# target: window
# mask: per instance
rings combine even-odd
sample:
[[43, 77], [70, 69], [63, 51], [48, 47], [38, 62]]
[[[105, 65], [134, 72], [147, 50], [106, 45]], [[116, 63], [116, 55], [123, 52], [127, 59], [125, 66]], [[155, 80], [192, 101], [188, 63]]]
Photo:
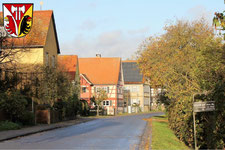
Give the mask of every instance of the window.
[[132, 86], [132, 90], [130, 91], [135, 92], [139, 92], [139, 86]]
[[100, 89], [100, 87], [96, 87], [96, 92], [100, 92], [101, 87]]
[[46, 62], [46, 66], [50, 65], [49, 64], [49, 54], [50, 53], [46, 52], [46, 57], [45, 55], [46, 59], [45, 57]]
[[52, 59], [52, 67], [55, 67], [55, 56], [53, 54]]
[[101, 89], [105, 91], [107, 92], [105, 93], [109, 93], [109, 87], [95, 87], [94, 90], [96, 92], [100, 92], [100, 88]]
[[102, 89], [108, 93], [109, 93], [109, 87], [102, 87]]
[[110, 106], [110, 101], [109, 100], [105, 100], [104, 102], [103, 100], [103, 106]]
[[131, 103], [134, 104], [140, 104], [140, 100], [138, 99], [131, 99]]
[[87, 88], [86, 87], [82, 87], [82, 93], [86, 93], [87, 92]]
[[121, 94], [122, 94], [122, 87], [118, 87], [118, 93]]

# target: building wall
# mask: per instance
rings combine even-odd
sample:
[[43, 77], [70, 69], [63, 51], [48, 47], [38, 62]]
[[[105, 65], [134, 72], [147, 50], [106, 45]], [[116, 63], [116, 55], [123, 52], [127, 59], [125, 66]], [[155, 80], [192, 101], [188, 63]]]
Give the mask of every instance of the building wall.
[[[89, 105], [91, 104], [91, 100], [92, 92], [90, 83], [88, 83], [81, 75], [80, 78], [80, 98], [83, 99], [87, 101]], [[86, 89], [86, 92], [83, 92], [82, 88], [85, 87], [86, 87], [87, 91]]]
[[[101, 88], [102, 89], [106, 91], [107, 93], [108, 99], [104, 101], [102, 102], [104, 103], [102, 103], [104, 107], [107, 111], [112, 112], [111, 114], [113, 114], [115, 110], [115, 113], [117, 113], [121, 111], [123, 112], [123, 100], [121, 96], [117, 96], [122, 94], [120, 94], [120, 91], [122, 91], [122, 88], [118, 88], [121, 86], [115, 85], [94, 85], [92, 88], [92, 94], [96, 92], [97, 92], [97, 90]], [[119, 91], [119, 95], [118, 93]], [[118, 98], [119, 97], [121, 98]]]
[[143, 96], [144, 100], [144, 112], [149, 111], [151, 108], [150, 104], [151, 105], [150, 89], [150, 86], [149, 85], [145, 85], [144, 83], [143, 87], [144, 91], [144, 98]]
[[49, 27], [48, 32], [46, 39], [46, 42], [44, 48], [43, 54], [44, 58], [44, 62], [45, 64], [49, 64], [49, 66], [53, 66], [51, 65], [56, 64], [57, 60], [57, 56], [58, 54], [57, 49], [58, 51], [57, 47], [57, 43], [56, 36], [57, 36], [54, 31], [53, 19], [51, 18]]
[[25, 49], [13, 49], [13, 51], [18, 51], [15, 56], [12, 56], [15, 58], [16, 62], [23, 64], [43, 64], [43, 48], [27, 48]]
[[127, 91], [129, 96], [128, 97], [128, 105], [131, 106], [135, 103], [138, 104], [139, 104], [139, 106], [142, 112], [144, 112], [149, 111], [150, 107], [150, 89], [148, 85], [140, 84], [125, 84], [123, 89]]
[[[24, 49], [24, 47], [22, 52], [21, 49], [14, 49], [14, 51], [19, 51], [15, 56], [15, 58], [18, 63], [25, 64], [36, 64], [40, 65], [48, 63], [50, 65], [55, 64], [57, 61], [57, 57], [58, 53], [57, 50], [57, 46], [56, 35], [54, 31], [53, 21], [51, 17], [50, 25], [49, 27], [47, 36], [45, 46], [42, 48], [28, 48]], [[48, 52], [48, 57], [47, 55]]]
[[124, 102], [123, 91], [124, 81], [123, 72], [122, 63], [120, 63], [120, 69], [118, 82], [117, 87], [117, 112], [119, 113], [123, 113], [124, 111]]

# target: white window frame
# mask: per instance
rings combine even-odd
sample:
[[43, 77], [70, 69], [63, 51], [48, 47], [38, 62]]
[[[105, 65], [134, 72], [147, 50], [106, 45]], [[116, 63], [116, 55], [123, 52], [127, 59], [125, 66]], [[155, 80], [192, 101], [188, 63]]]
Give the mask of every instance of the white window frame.
[[103, 102], [103, 106], [110, 106], [110, 100], [104, 100]]
[[[87, 93], [88, 90], [87, 87], [83, 86], [81, 90], [83, 94], [84, 93]], [[83, 88], [85, 88], [85, 92], [83, 92]]]

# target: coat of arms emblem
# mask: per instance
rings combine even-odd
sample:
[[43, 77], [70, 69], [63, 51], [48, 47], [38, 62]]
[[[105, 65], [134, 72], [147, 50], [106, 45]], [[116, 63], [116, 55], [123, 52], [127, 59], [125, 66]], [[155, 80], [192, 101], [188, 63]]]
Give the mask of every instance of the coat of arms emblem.
[[13, 37], [22, 37], [27, 35], [31, 29], [33, 17], [33, 4], [31, 3], [9, 3], [4, 3], [3, 6], [3, 12], [4, 26], [7, 33]]

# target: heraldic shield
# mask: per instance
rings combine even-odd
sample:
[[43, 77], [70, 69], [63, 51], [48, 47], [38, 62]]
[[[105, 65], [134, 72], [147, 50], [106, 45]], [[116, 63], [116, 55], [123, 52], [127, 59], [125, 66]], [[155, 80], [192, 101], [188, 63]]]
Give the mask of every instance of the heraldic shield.
[[3, 7], [4, 25], [5, 29], [10, 36], [15, 37], [22, 37], [27, 35], [31, 29], [31, 28], [33, 21], [33, 4], [31, 3], [10, 3], [12, 4], [7, 3], [3, 3]]

